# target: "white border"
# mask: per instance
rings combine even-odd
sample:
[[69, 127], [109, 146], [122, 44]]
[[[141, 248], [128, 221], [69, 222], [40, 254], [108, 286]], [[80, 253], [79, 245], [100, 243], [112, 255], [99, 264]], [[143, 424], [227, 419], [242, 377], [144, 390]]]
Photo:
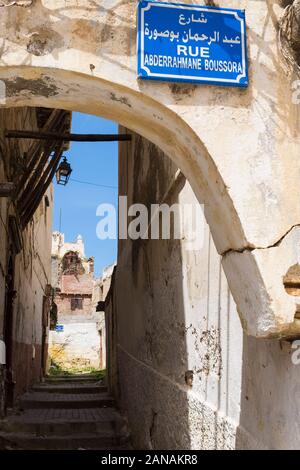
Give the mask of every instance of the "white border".
[[[141, 32], [140, 36], [141, 46], [141, 69], [147, 73], [149, 77], [178, 78], [184, 80], [193, 80], [218, 82], [227, 83], [239, 83], [242, 78], [247, 77], [246, 70], [245, 31], [245, 23], [243, 18], [240, 18], [237, 12], [219, 9], [207, 8], [199, 6], [190, 6], [170, 4], [163, 4], [155, 2], [151, 2], [145, 7], [141, 7]], [[180, 8], [186, 10], [200, 11], [203, 12], [229, 14], [235, 16], [237, 20], [241, 22], [242, 50], [242, 59], [243, 73], [237, 76], [236, 79], [217, 78], [207, 77], [196, 77], [189, 75], [187, 76], [181, 75], [153, 73], [144, 65], [144, 33], [145, 29], [144, 12], [149, 10], [152, 6], [164, 8]]]

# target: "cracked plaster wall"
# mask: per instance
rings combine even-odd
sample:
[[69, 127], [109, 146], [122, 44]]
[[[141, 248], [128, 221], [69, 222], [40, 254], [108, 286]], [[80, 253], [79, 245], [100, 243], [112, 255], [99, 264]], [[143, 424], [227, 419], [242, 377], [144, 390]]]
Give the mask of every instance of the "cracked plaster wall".
[[[117, 121], [152, 141], [171, 157], [188, 179], [196, 195], [205, 205], [205, 212], [218, 253], [231, 252], [225, 259], [224, 268], [247, 334], [262, 337], [281, 337], [290, 334], [299, 334], [299, 328], [294, 321], [296, 302], [285, 292], [282, 279], [285, 273], [277, 269], [273, 272], [272, 287], [267, 279], [277, 261], [279, 266], [285, 262], [291, 266], [298, 262], [296, 248], [288, 245], [292, 242], [299, 243], [298, 235], [287, 241], [285, 251], [268, 249], [300, 222], [299, 106], [292, 101], [292, 78], [287, 76], [278, 44], [278, 29], [283, 10], [281, 0], [227, 0], [226, 7], [245, 8], [247, 20], [250, 85], [246, 90], [230, 88], [145, 82], [136, 79], [136, 2], [70, 0], [67, 7], [63, 0], [35, 0], [27, 6], [13, 5], [2, 8], [0, 20], [2, 38], [0, 42], [0, 79], [4, 80], [7, 92], [6, 107], [24, 104], [52, 106], [97, 114]], [[255, 250], [244, 253], [239, 252], [249, 248], [266, 248], [264, 255]], [[259, 260], [264, 257], [264, 271]], [[278, 259], [279, 252], [287, 261]], [[239, 275], [235, 275], [237, 263]]]

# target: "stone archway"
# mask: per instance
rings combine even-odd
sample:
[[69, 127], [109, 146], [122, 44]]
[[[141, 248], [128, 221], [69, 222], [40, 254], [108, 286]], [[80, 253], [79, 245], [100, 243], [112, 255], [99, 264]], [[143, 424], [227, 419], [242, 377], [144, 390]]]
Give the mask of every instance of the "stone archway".
[[[283, 279], [289, 267], [298, 261], [300, 207], [295, 203], [299, 194], [297, 149], [299, 144], [299, 131], [297, 127], [296, 110], [292, 105], [289, 86], [280, 67], [280, 60], [276, 47], [276, 18], [280, 13], [273, 9], [273, 2], [264, 2], [258, 7], [256, 2], [232, 0], [228, 6], [247, 8], [249, 15], [249, 40], [251, 69], [251, 86], [246, 90], [225, 89], [184, 85], [139, 82], [136, 78], [135, 38], [136, 34], [135, 2], [100, 1], [96, 2], [74, 2], [29, 0], [20, 2], [3, 2], [8, 5], [1, 8], [2, 44], [0, 60], [0, 77], [6, 88], [5, 106], [46, 106], [86, 112], [114, 120], [147, 138], [158, 146], [178, 165], [189, 181], [200, 202], [204, 204], [206, 216], [218, 251], [223, 257], [223, 265], [246, 332], [251, 335], [263, 337], [277, 337], [298, 334], [300, 327], [294, 317], [296, 309], [295, 302], [284, 290]], [[297, 171], [289, 172], [291, 165]]]

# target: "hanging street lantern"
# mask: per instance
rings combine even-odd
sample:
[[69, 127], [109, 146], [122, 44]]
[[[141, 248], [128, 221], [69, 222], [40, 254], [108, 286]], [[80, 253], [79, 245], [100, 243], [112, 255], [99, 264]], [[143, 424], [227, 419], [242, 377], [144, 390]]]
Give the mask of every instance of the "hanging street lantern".
[[65, 185], [67, 184], [69, 179], [72, 172], [72, 169], [69, 162], [68, 162], [66, 157], [65, 156], [59, 165], [56, 172], [56, 176], [57, 184], [61, 185]]

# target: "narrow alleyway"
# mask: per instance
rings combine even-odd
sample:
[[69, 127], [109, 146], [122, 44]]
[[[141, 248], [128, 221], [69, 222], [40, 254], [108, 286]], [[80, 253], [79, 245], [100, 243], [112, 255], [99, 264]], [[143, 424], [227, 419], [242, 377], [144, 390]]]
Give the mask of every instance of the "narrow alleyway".
[[116, 409], [114, 405], [114, 401], [109, 395], [106, 387], [97, 381], [97, 377], [91, 375], [79, 376], [67, 376], [47, 378], [45, 383], [34, 386], [32, 390], [21, 397], [19, 410], [0, 422], [0, 449], [33, 449], [50, 450], [95, 449], [126, 450], [130, 448], [126, 423]]

